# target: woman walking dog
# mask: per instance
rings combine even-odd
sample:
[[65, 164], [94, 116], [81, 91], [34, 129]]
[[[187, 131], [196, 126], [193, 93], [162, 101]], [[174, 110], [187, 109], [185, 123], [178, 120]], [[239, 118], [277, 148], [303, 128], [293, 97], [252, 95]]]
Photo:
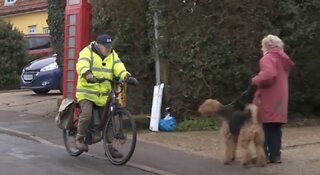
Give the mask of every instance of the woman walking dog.
[[263, 55], [259, 62], [259, 73], [253, 77], [251, 83], [257, 87], [254, 97], [253, 102], [259, 108], [259, 117], [263, 124], [263, 128], [265, 135], [265, 151], [266, 155], [269, 159], [269, 163], [281, 163], [281, 141], [282, 133], [281, 129], [282, 125], [287, 123], [288, 101], [288, 75], [294, 63], [284, 51], [283, 49], [284, 45], [283, 41], [278, 37], [274, 35], [268, 35], [262, 39], [261, 44], [262, 48], [261, 48]]

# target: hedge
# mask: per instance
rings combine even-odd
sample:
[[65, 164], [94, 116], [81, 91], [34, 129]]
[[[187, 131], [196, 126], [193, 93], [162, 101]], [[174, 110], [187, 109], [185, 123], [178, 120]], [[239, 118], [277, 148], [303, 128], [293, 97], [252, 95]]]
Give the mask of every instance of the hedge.
[[[320, 85], [318, 81], [320, 75], [317, 70], [319, 66], [320, 28], [319, 22], [320, 16], [320, 2], [312, 0], [299, 1], [295, 0], [274, 0], [266, 1], [244, 0], [223, 1], [205, 0], [186, 0], [176, 1], [164, 0], [160, 1], [154, 0], [150, 1], [144, 0], [137, 1], [133, 0], [124, 1], [112, 0], [92, 0], [93, 13], [92, 32], [97, 34], [108, 33], [113, 36], [116, 43], [115, 47], [129, 71], [139, 79], [141, 85], [137, 88], [130, 88], [129, 95], [129, 107], [133, 112], [150, 113], [153, 87], [155, 80], [154, 68], [155, 42], [159, 45], [158, 49], [162, 65], [161, 80], [166, 83], [165, 90], [164, 106], [172, 106], [179, 119], [187, 118], [198, 114], [196, 109], [205, 98], [218, 98], [224, 103], [228, 103], [247, 88], [250, 78], [257, 73], [258, 61], [261, 56], [260, 43], [262, 37], [270, 33], [278, 35], [283, 39], [286, 45], [285, 50], [296, 63], [295, 67], [290, 76], [290, 117], [294, 114], [313, 115], [319, 115], [320, 97], [316, 95]], [[154, 22], [153, 18], [156, 11], [159, 17], [159, 28], [160, 38], [156, 41], [154, 37]], [[249, 95], [240, 101], [240, 105], [249, 102], [251, 97]]]

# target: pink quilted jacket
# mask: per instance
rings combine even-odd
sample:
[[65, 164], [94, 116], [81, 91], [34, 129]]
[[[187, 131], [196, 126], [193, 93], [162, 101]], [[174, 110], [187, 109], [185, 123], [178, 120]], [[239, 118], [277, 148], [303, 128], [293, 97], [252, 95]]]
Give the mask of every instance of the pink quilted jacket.
[[289, 58], [287, 54], [280, 49], [274, 48], [267, 51], [265, 55], [260, 59], [259, 63], [260, 71], [256, 76], [252, 78], [252, 84], [258, 86], [254, 96], [253, 103], [259, 107], [259, 117], [263, 123], [287, 123], [288, 101], [288, 76], [289, 72], [295, 63]]

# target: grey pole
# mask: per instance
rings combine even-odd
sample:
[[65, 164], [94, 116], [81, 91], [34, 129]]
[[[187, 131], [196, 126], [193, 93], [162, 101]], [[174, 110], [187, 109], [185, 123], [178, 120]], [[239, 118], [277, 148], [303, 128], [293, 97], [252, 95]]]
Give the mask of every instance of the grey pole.
[[159, 11], [155, 10], [154, 17], [154, 26], [155, 42], [155, 71], [156, 85], [160, 85], [161, 81], [160, 83], [160, 64], [159, 59], [158, 42], [159, 37], [158, 30], [158, 12]]

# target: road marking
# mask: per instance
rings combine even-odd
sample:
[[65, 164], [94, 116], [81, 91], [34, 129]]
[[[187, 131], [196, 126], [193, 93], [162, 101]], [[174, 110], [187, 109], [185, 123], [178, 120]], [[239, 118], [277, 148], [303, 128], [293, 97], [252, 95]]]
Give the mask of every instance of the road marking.
[[299, 144], [284, 146], [283, 149], [289, 149], [299, 147], [307, 146], [311, 145], [315, 145], [320, 144], [320, 141], [316, 141], [318, 142], [312, 142]]
[[46, 140], [34, 135], [29, 133], [23, 132], [16, 130], [11, 129], [2, 127], [0, 127], [0, 132], [3, 133], [13, 136], [19, 137], [25, 139], [35, 141], [40, 143], [49, 144], [54, 144]]

